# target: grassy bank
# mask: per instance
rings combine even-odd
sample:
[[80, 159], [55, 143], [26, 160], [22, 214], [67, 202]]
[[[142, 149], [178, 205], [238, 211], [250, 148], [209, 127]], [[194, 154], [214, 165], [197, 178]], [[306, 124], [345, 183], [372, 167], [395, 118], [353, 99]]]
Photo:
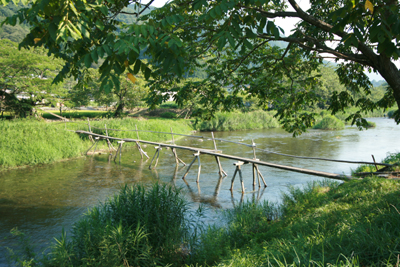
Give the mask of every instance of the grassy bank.
[[[0, 126], [2, 130], [0, 137], [0, 170], [22, 166], [49, 163], [61, 160], [80, 156], [90, 147], [91, 143], [86, 135], [77, 136], [79, 135], [64, 129], [73, 130], [88, 130], [87, 122], [83, 121], [65, 124], [56, 122], [52, 123], [47, 123], [43, 121], [23, 119], [25, 120], [0, 121]], [[105, 134], [105, 130], [95, 128], [104, 128], [106, 123], [108, 129], [129, 130], [135, 129], [135, 125], [141, 130], [166, 132], [170, 132], [171, 127], [175, 133], [184, 133], [189, 134], [192, 129], [188, 121], [182, 120], [155, 119], [149, 120], [140, 120], [129, 118], [122, 119], [107, 119], [90, 122], [93, 132], [101, 134]], [[171, 135], [167, 134], [139, 133], [140, 138], [151, 141], [165, 141], [171, 139]], [[111, 136], [123, 138], [137, 138], [135, 131], [113, 131], [111, 130], [107, 133]], [[98, 148], [106, 147], [105, 141]]]
[[[101, 266], [273, 266], [397, 266], [400, 249], [400, 200], [399, 196], [400, 182], [386, 179], [369, 178], [362, 180], [354, 180], [343, 184], [327, 181], [311, 183], [302, 190], [298, 188], [290, 188], [289, 192], [283, 196], [283, 204], [279, 206], [266, 202], [260, 204], [249, 202], [241, 205], [225, 213], [228, 222], [226, 226], [202, 228], [195, 225], [195, 220], [187, 220], [188, 210], [182, 199], [171, 187], [156, 185], [146, 191], [142, 187], [126, 188], [102, 206], [92, 209], [76, 223], [70, 239], [66, 239], [64, 234], [42, 255], [34, 255], [28, 244], [24, 244], [23, 251], [11, 253], [10, 257], [22, 266], [34, 266], [38, 264], [45, 266], [87, 266], [93, 264]], [[196, 239], [193, 233], [202, 233]]]
[[228, 113], [224, 112], [219, 112], [215, 114], [215, 117], [208, 121], [204, 120], [198, 122], [195, 126], [196, 130], [203, 131], [232, 131], [236, 130], [259, 129], [263, 129], [274, 128], [279, 127], [279, 123], [277, 119], [273, 117], [275, 112], [259, 111], [258, 111], [244, 113], [240, 112], [232, 112]]

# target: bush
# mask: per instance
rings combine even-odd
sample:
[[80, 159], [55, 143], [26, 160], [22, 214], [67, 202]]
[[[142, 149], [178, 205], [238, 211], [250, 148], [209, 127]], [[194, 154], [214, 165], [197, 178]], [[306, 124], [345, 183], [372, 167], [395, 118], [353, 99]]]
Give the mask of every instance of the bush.
[[171, 118], [169, 119], [173, 118], [176, 118], [177, 116], [177, 114], [173, 112], [164, 112], [160, 114], [160, 117], [165, 118]]
[[210, 120], [203, 120], [197, 123], [196, 129], [202, 131], [231, 131], [235, 130], [258, 129], [263, 129], [274, 128], [279, 127], [279, 124], [273, 113], [274, 112], [258, 111], [244, 113], [238, 112], [225, 113], [221, 112], [216, 113], [214, 117]]
[[316, 124], [313, 128], [313, 129], [332, 130], [340, 130], [345, 128], [345, 126], [344, 122], [332, 115], [325, 115], [327, 116], [323, 117], [321, 121]]
[[171, 186], [156, 184], [147, 190], [143, 185], [126, 186], [115, 196], [99, 207], [93, 208], [74, 225], [71, 239], [67, 240], [64, 233], [48, 254], [50, 266], [87, 266], [91, 265], [102, 266], [149, 266], [166, 265], [170, 263], [178, 265], [184, 258], [186, 253], [182, 246], [189, 236], [189, 223], [187, 219], [187, 203], [181, 196], [179, 191]]

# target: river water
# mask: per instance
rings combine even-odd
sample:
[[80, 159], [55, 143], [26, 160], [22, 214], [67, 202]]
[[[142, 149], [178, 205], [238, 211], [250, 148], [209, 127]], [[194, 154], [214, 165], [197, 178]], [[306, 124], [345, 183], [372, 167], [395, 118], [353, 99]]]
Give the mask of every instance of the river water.
[[[223, 169], [229, 174], [225, 179], [219, 179], [217, 164], [214, 157], [201, 155], [202, 168], [199, 186], [196, 182], [197, 174], [197, 160], [186, 178], [186, 184], [181, 178], [187, 169], [181, 165], [177, 169], [171, 151], [164, 148], [161, 152], [159, 161], [156, 169], [148, 170], [150, 160], [141, 160], [140, 155], [136, 149], [123, 150], [120, 165], [108, 160], [108, 155], [98, 155], [41, 166], [9, 171], [0, 173], [0, 266], [5, 266], [5, 247], [13, 247], [17, 240], [9, 235], [12, 228], [17, 227], [31, 237], [37, 247], [43, 248], [53, 241], [53, 237], [59, 237], [63, 228], [68, 231], [72, 226], [87, 209], [101, 203], [118, 191], [122, 185], [141, 182], [148, 183], [159, 181], [170, 183], [182, 188], [193, 209], [200, 205], [204, 206], [207, 223], [220, 222], [221, 215], [218, 211], [231, 208], [241, 201], [267, 201], [279, 202], [282, 193], [290, 186], [305, 186], [308, 182], [324, 178], [260, 166], [261, 171], [269, 187], [253, 190], [251, 166], [246, 164], [242, 169], [246, 193], [242, 195], [238, 176], [236, 180], [233, 192], [229, 190], [234, 168], [232, 160], [221, 159]], [[337, 131], [312, 130], [296, 138], [280, 129], [257, 130], [214, 133], [216, 138], [250, 144], [253, 139], [259, 148], [280, 153], [302, 156], [359, 161], [372, 161], [371, 154], [379, 162], [390, 152], [400, 152], [400, 126], [395, 124], [393, 120], [382, 118], [370, 118], [377, 124], [376, 128], [360, 131], [355, 127], [347, 127], [343, 130]], [[286, 165], [340, 174], [351, 174], [351, 168], [355, 169], [358, 165], [286, 157], [257, 151], [257, 157], [261, 160]], [[218, 141], [217, 146], [223, 153], [250, 158], [254, 157], [252, 148], [231, 143]], [[213, 143], [206, 137], [211, 137], [211, 133], [196, 133], [206, 138], [198, 139], [184, 137], [175, 143], [182, 145], [213, 149]], [[191, 151], [178, 150], [178, 156], [188, 164], [194, 159]], [[152, 157], [155, 151], [154, 147], [148, 146], [143, 149]]]

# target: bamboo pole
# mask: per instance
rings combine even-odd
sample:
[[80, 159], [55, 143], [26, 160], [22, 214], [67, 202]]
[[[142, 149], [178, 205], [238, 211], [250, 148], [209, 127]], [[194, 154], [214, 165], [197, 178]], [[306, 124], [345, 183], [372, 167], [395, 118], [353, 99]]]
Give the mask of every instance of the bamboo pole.
[[371, 155], [376, 169], [377, 172], [378, 170], [378, 169], [374, 156], [375, 155]]

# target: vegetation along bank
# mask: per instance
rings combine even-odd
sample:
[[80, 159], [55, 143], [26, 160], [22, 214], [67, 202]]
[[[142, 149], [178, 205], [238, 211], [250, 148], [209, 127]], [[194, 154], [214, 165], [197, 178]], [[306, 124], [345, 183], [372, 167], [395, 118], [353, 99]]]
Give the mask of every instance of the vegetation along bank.
[[[79, 121], [72, 123], [47, 122], [34, 119], [22, 119], [18, 120], [0, 120], [0, 128], [3, 132], [0, 136], [0, 170], [27, 165], [43, 164], [81, 156], [91, 146], [91, 142], [87, 136], [80, 136], [73, 132], [76, 130], [88, 130], [87, 122], [83, 121]], [[149, 130], [163, 132], [170, 132], [170, 128], [179, 133], [190, 133], [192, 129], [188, 121], [182, 120], [156, 119], [158, 120], [140, 120], [128, 118], [122, 119], [104, 119], [90, 122], [93, 132], [105, 135], [105, 130], [100, 130], [96, 128], [104, 128], [106, 124], [108, 129], [130, 130], [135, 129], [135, 125], [141, 130]], [[165, 141], [171, 139], [170, 135], [164, 134], [144, 133], [140, 133], [140, 138], [152, 141]], [[114, 131], [109, 130], [109, 134], [116, 137], [125, 138], [137, 138], [136, 132]]]
[[[179, 191], [171, 186], [158, 184], [148, 187], [140, 185], [122, 188], [119, 193], [98, 207], [91, 209], [77, 221], [69, 239], [64, 232], [43, 254], [34, 254], [29, 242], [25, 242], [21, 249], [10, 249], [9, 259], [22, 266], [62, 266], [86, 266], [95, 263], [102, 266], [353, 266], [398, 266], [398, 256], [400, 252], [400, 212], [399, 181], [373, 177], [341, 183], [328, 181], [314, 182], [302, 189], [291, 187], [288, 193], [283, 194], [282, 204], [249, 202], [240, 205], [221, 214], [228, 222], [221, 226], [207, 226], [197, 223], [201, 213], [191, 212]], [[20, 232], [14, 230], [15, 234], [20, 235], [22, 243], [26, 240]], [[399, 159], [400, 154], [389, 156]]]

